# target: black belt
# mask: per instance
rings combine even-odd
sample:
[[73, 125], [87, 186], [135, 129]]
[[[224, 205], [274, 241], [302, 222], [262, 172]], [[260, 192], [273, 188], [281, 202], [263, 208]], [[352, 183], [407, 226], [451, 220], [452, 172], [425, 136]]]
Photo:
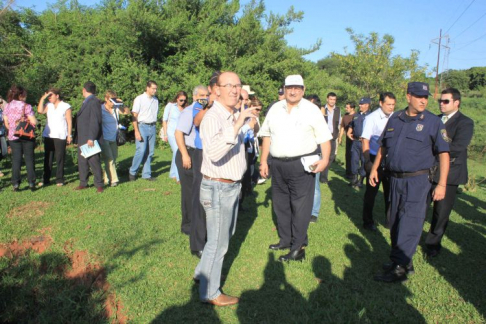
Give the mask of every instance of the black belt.
[[272, 156], [272, 159], [276, 159], [277, 160], [286, 162], [293, 161], [300, 159], [303, 157], [314, 155], [319, 153], [318, 152], [317, 149], [315, 152], [302, 155], [293, 157], [278, 157]]
[[156, 125], [156, 122], [150, 123], [139, 122], [139, 124], [143, 124], [147, 125], [152, 126]]
[[414, 172], [402, 172], [404, 173], [389, 171], [389, 175], [396, 178], [407, 178], [420, 175], [427, 174], [429, 173], [429, 169], [424, 169], [426, 170], [421, 170]]
[[187, 151], [194, 151], [195, 149], [195, 148], [187, 146], [186, 147]]

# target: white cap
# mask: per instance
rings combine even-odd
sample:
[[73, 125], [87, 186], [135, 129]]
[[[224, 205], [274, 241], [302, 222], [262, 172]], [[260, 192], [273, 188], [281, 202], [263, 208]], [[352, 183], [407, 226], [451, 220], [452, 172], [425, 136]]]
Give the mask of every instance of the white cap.
[[290, 75], [286, 77], [285, 82], [285, 86], [304, 86], [304, 82], [302, 76], [300, 75]]
[[248, 91], [246, 92], [250, 95], [252, 95], [256, 92], [253, 91], [252, 92], [249, 85], [243, 85], [242, 88], [243, 90]]

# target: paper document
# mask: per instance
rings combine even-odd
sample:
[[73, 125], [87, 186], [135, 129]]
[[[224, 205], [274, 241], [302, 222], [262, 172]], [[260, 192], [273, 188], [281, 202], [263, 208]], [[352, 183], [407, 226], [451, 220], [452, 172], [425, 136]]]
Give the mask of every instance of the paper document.
[[91, 147], [90, 147], [86, 144], [80, 146], [81, 154], [84, 158], [87, 158], [93, 155], [97, 154], [101, 152], [101, 149], [97, 140], [95, 140], [94, 143], [95, 144]]
[[301, 160], [302, 163], [306, 172], [311, 172], [314, 171], [310, 169], [310, 166], [321, 159], [320, 155], [316, 155], [318, 154], [314, 155], [313, 155], [302, 157]]

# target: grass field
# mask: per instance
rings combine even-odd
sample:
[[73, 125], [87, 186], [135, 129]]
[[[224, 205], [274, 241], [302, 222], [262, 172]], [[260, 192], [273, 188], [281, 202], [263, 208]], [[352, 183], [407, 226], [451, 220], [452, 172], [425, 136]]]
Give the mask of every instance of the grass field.
[[[459, 195], [444, 242], [444, 250], [438, 258], [426, 261], [421, 245], [414, 258], [416, 274], [403, 284], [384, 284], [374, 282], [372, 278], [386, 261], [389, 251], [389, 233], [382, 225], [376, 234], [361, 229], [361, 213], [364, 190], [356, 191], [347, 186], [341, 161], [333, 165], [329, 185], [322, 185], [322, 206], [318, 223], [310, 225], [307, 258], [303, 263], [282, 264], [276, 261], [281, 254], [268, 251], [268, 245], [278, 242], [275, 221], [271, 213], [270, 181], [256, 187], [255, 196], [244, 202], [248, 211], [239, 215], [236, 233], [231, 242], [222, 272], [228, 276], [223, 288], [225, 293], [242, 297], [239, 305], [218, 309], [198, 302], [197, 288], [191, 279], [198, 260], [189, 253], [188, 237], [180, 233], [180, 187], [168, 178], [171, 153], [169, 148], [157, 149], [153, 170], [158, 179], [155, 183], [145, 181], [127, 182], [127, 172], [135, 148], [131, 144], [121, 148], [118, 168], [122, 184], [115, 188], [107, 188], [103, 194], [96, 194], [94, 187], [80, 192], [72, 191], [78, 183], [76, 169], [69, 158], [67, 172], [68, 185], [63, 187], [49, 186], [34, 192], [27, 190], [26, 180], [21, 185], [22, 192], [13, 193], [9, 183], [10, 171], [6, 170], [0, 193], [0, 242], [7, 244], [14, 242], [50, 243], [43, 253], [32, 252], [0, 258], [0, 322], [70, 323], [124, 321], [139, 323], [322, 323], [360, 322], [381, 323], [420, 323], [424, 322], [478, 323], [486, 321], [486, 223], [485, 219], [486, 197], [484, 161], [470, 161], [470, 171], [477, 179], [475, 187]], [[380, 195], [375, 208], [375, 218], [383, 225], [383, 201]], [[117, 305], [118, 311], [105, 315], [106, 302]], [[42, 153], [37, 153], [37, 174], [41, 177]], [[84, 273], [75, 273], [81, 262], [92, 277]], [[342, 147], [338, 159], [343, 162]]]

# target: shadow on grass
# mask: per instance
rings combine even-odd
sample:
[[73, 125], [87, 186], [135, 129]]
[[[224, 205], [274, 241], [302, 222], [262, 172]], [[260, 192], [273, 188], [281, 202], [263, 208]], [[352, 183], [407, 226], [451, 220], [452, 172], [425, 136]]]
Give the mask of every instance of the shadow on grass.
[[90, 285], [79, 284], [78, 278], [66, 278], [65, 269], [69, 266], [69, 258], [64, 254], [53, 252], [45, 253], [40, 255], [29, 251], [25, 256], [10, 258], [0, 258], [0, 322], [11, 323], [74, 323], [87, 322], [99, 323], [108, 322], [104, 306], [107, 296], [106, 291], [94, 282]]
[[[451, 221], [449, 222], [445, 236], [457, 245], [460, 252], [456, 254], [443, 246], [438, 257], [428, 259], [429, 264], [435, 268], [459, 293], [465, 301], [473, 305], [482, 316], [486, 319], [486, 304], [484, 301], [484, 294], [486, 290], [486, 285], [484, 279], [486, 275], [486, 234], [484, 216], [477, 208], [486, 208], [486, 204], [478, 199], [463, 193], [457, 196], [454, 208], [454, 211], [470, 223], [458, 223]], [[428, 226], [426, 231], [424, 231], [424, 238], [428, 234]]]

